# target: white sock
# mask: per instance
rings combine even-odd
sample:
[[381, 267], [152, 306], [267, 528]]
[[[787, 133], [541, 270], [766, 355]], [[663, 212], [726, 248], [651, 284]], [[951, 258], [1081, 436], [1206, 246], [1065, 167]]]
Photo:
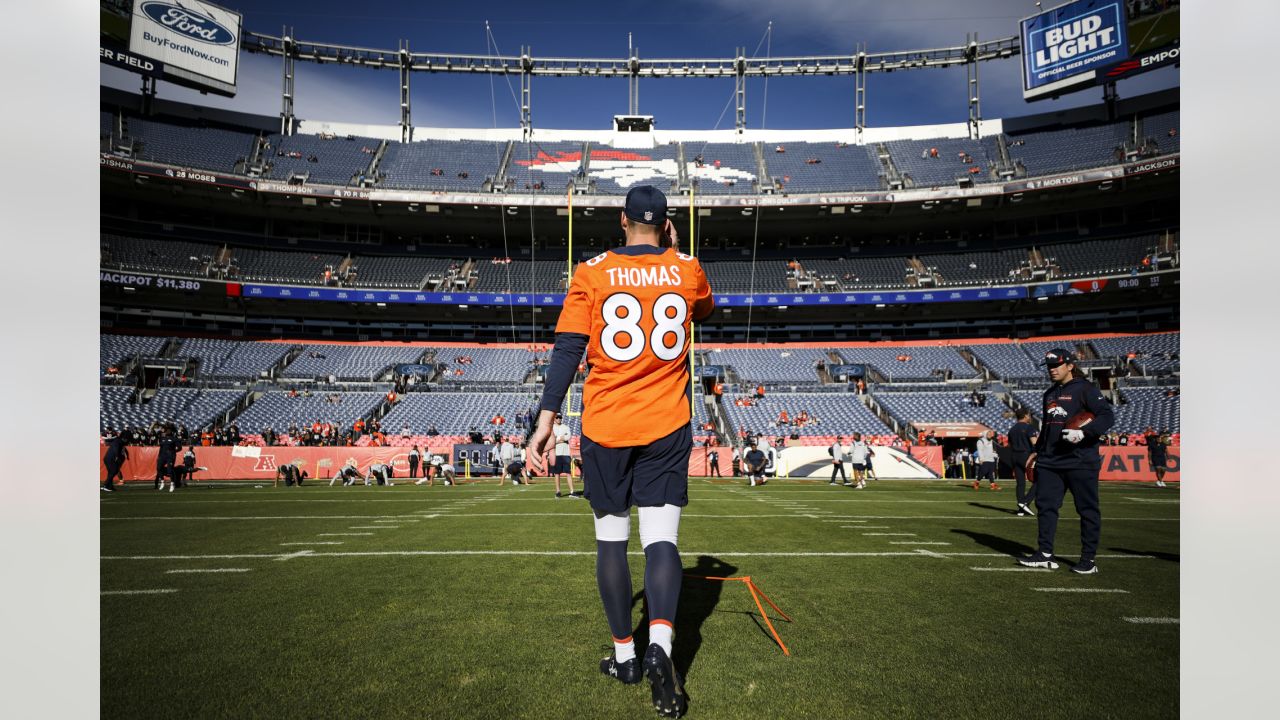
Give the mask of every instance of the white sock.
[[613, 644], [615, 649], [615, 658], [618, 663], [624, 663], [636, 656], [634, 642], [630, 637], [625, 643], [620, 643], [615, 640]]
[[671, 625], [665, 623], [651, 622], [649, 626], [649, 634], [650, 644], [656, 644], [660, 646], [670, 658], [672, 650], [673, 629]]

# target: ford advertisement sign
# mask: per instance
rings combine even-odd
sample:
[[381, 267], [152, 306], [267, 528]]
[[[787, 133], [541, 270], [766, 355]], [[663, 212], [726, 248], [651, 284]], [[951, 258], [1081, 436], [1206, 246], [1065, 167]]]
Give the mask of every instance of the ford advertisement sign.
[[235, 95], [242, 18], [240, 14], [201, 0], [134, 0], [129, 52], [163, 62], [164, 79], [198, 89], [228, 95]]

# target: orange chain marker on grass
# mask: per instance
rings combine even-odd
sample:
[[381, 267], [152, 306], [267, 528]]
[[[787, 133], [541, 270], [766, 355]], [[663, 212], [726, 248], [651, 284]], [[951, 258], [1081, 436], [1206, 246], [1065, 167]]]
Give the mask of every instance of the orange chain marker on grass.
[[754, 601], [771, 634], [786, 656], [790, 657], [790, 652], [781, 639], [760, 602], [761, 597], [788, 622], [794, 621], [783, 611], [761, 590], [755, 584], [750, 576], [734, 577], [701, 576], [685, 574], [686, 577], [714, 581], [727, 581], [743, 582], [749, 590]]

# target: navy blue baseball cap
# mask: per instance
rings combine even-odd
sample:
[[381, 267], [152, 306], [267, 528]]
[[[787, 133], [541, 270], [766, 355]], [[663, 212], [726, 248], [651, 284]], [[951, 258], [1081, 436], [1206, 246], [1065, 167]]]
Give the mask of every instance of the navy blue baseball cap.
[[654, 186], [645, 185], [633, 188], [628, 192], [625, 202], [625, 215], [632, 221], [652, 225], [661, 225], [666, 221], [667, 200], [664, 194]]
[[1048, 368], [1054, 368], [1067, 363], [1075, 364], [1076, 360], [1070, 352], [1064, 349], [1056, 348], [1046, 352], [1042, 365]]

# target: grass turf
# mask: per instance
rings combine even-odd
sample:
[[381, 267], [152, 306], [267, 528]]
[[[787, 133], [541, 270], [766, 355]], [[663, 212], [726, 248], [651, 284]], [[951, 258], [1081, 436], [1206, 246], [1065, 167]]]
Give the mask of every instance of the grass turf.
[[[624, 686], [599, 674], [597, 664], [612, 648], [595, 586], [593, 525], [586, 501], [554, 498], [550, 483], [500, 488], [489, 482], [453, 487], [196, 487], [163, 494], [142, 483], [102, 499], [102, 591], [177, 590], [162, 594], [101, 596], [101, 709], [103, 717], [654, 718], [646, 685]], [[789, 623], [765, 606], [792, 655], [786, 658], [771, 639], [744, 585], [686, 578], [676, 625], [675, 661], [685, 674], [692, 718], [833, 717], [1170, 717], [1178, 714], [1178, 624], [1133, 624], [1124, 618], [1178, 617], [1178, 490], [1104, 483], [1100, 574], [1007, 571], [1034, 544], [1036, 519], [1014, 516], [1012, 489], [976, 491], [952, 482], [874, 481], [862, 492], [815, 482], [776, 481], [763, 488], [693, 478], [679, 541], [687, 574], [750, 576], [795, 622]], [[634, 519], [630, 547], [638, 641], [643, 642], [643, 560]], [[1074, 561], [1079, 545], [1078, 521], [1068, 502], [1059, 525], [1058, 553]], [[1106, 593], [1042, 591], [1036, 588], [1124, 590]], [[233, 568], [247, 572], [167, 572]]]

